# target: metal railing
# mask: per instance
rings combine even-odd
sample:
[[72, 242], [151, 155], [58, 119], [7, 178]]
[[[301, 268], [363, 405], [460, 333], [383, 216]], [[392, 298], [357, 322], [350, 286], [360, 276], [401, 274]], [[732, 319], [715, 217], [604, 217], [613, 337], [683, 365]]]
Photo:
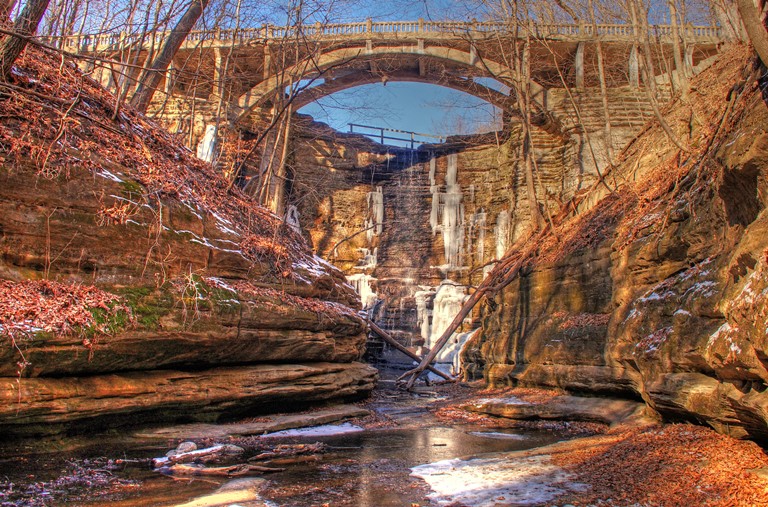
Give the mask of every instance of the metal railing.
[[[349, 133], [355, 133], [363, 135], [383, 145], [387, 145], [387, 141], [396, 141], [409, 144], [411, 150], [415, 149], [416, 144], [422, 144], [427, 141], [421, 138], [434, 139], [441, 143], [445, 142], [445, 137], [436, 135], [395, 129], [380, 127], [349, 123]], [[409, 137], [398, 137], [386, 135], [386, 133], [404, 134]], [[355, 128], [373, 131], [377, 132], [355, 132]]]
[[[505, 36], [525, 36], [529, 30], [532, 36], [542, 38], [587, 38], [601, 37], [614, 40], [632, 40], [635, 36], [632, 25], [621, 24], [599, 24], [595, 34], [591, 24], [542, 24], [520, 25], [504, 22], [490, 22], [426, 21], [422, 19], [411, 21], [391, 21], [375, 22], [370, 19], [364, 22], [336, 24], [314, 24], [288, 27], [282, 26], [264, 25], [260, 27], [232, 30], [191, 31], [186, 40], [187, 45], [208, 41], [216, 41], [234, 44], [251, 41], [288, 40], [298, 38], [320, 39], [376, 37], [383, 36], [416, 35], [447, 38], [456, 37], [465, 38], [474, 34], [501, 34]], [[144, 35], [132, 33], [120, 32], [97, 34], [80, 34], [64, 37], [60, 42], [63, 48], [76, 51], [90, 51], [128, 47], [141, 43], [147, 46], [161, 42], [170, 32], [156, 32]], [[720, 28], [715, 26], [695, 26], [690, 24], [679, 27], [680, 36], [689, 42], [718, 42], [721, 36]], [[652, 37], [670, 37], [672, 32], [671, 25], [653, 25], [648, 28]]]

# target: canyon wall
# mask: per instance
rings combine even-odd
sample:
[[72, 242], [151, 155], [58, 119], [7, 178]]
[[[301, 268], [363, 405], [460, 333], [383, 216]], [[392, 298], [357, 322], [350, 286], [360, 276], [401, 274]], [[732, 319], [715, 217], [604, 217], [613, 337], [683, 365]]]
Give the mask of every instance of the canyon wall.
[[[0, 430], [4, 435], [91, 430], [131, 423], [150, 424], [173, 421], [211, 420], [365, 396], [374, 386], [377, 371], [359, 361], [365, 347], [365, 323], [357, 314], [359, 299], [338, 269], [314, 256], [305, 241], [287, 223], [260, 207], [176, 142], [174, 137], [128, 109], [111, 119], [111, 97], [68, 64], [61, 66], [57, 58], [30, 51], [19, 64], [16, 85], [32, 87], [66, 101], [68, 90], [80, 90], [69, 113], [78, 119], [75, 124], [58, 117], [40, 95], [21, 95], [2, 101], [0, 192], [0, 367]], [[59, 135], [50, 122], [62, 125]], [[101, 293], [101, 299], [83, 297]]]
[[[638, 397], [665, 420], [702, 422], [733, 436], [767, 441], [768, 397], [765, 392], [768, 373], [766, 360], [768, 273], [767, 197], [768, 111], [760, 90], [765, 82], [743, 49], [735, 49], [698, 78], [709, 85], [696, 87], [688, 100], [667, 110], [666, 119], [691, 150], [683, 155], [658, 129], [648, 130], [629, 147], [615, 178], [626, 183], [559, 231], [561, 242], [543, 247], [535, 263], [482, 308], [482, 330], [463, 351], [467, 374], [485, 377], [491, 385], [519, 384], [562, 387], [573, 391]], [[691, 116], [699, 120], [697, 127], [685, 126]]]
[[[423, 145], [417, 150], [387, 148], [359, 135], [341, 134], [304, 116], [296, 119], [289, 166], [293, 177], [288, 200], [297, 212], [302, 230], [310, 238], [317, 254], [341, 268], [355, 286], [376, 322], [407, 346], [429, 347], [449, 324], [472, 285], [479, 283], [495, 261], [529, 231], [531, 211], [528, 199], [522, 153], [522, 128], [512, 119], [503, 132], [451, 138], [444, 144]], [[539, 205], [546, 212], [555, 213], [578, 192], [586, 192], [608, 164], [600, 92], [590, 88], [569, 96], [563, 89], [548, 91], [554, 121], [533, 127], [531, 137]], [[644, 91], [627, 87], [610, 90], [613, 144], [618, 147], [631, 139], [653, 115]], [[480, 321], [467, 322], [466, 331], [476, 328]], [[449, 364], [453, 360], [450, 353], [440, 358]], [[460, 344], [454, 343], [451, 352], [458, 350]]]

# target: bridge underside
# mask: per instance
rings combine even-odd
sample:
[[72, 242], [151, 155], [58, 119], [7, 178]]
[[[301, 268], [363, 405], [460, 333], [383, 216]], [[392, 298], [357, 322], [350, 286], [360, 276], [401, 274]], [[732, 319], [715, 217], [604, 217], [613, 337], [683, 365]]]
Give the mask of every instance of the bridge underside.
[[[519, 54], [527, 54], [530, 62], [529, 82], [532, 90], [535, 116], [551, 127], [564, 118], [550, 120], [558, 114], [555, 95], [568, 88], [578, 97], [599, 86], [596, 37], [560, 36], [529, 40], [524, 52], [524, 41], [503, 33], [448, 32], [369, 33], [297, 41], [293, 39], [218, 39], [214, 37], [184, 42], [167, 73], [149, 110], [174, 130], [187, 134], [188, 144], [194, 146], [208, 124], [228, 118], [251, 130], [258, 130], [258, 126], [292, 86], [301, 90], [293, 100], [293, 110], [339, 91], [375, 82], [410, 81], [436, 84], [465, 92], [487, 101], [502, 110], [504, 119], [517, 116], [515, 84], [520, 82], [512, 64], [517, 44]], [[600, 37], [606, 82], [609, 89], [642, 89], [640, 76], [644, 58], [632, 36]], [[717, 52], [717, 40], [702, 38], [684, 43], [684, 68], [676, 71], [688, 71]], [[651, 52], [654, 74], [658, 77], [674, 68], [671, 39], [657, 38]], [[102, 81], [110, 86], [112, 73], [102, 72]], [[113, 52], [109, 55], [116, 59], [136, 57]], [[490, 87], [486, 78], [492, 78], [503, 85]], [[94, 52], [108, 52], [95, 46]]]

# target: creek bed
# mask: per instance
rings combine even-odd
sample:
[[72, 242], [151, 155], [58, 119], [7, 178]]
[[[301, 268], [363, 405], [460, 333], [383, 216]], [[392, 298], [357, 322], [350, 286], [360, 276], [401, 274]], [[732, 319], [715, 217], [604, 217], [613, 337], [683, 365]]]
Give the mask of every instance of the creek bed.
[[[428, 505], [426, 498], [429, 489], [425, 482], [411, 475], [411, 467], [447, 459], [537, 447], [559, 440], [559, 435], [550, 432], [495, 430], [465, 426], [427, 426], [399, 429], [380, 429], [356, 431], [348, 433], [270, 438], [270, 444], [324, 442], [327, 451], [310, 461], [288, 464], [285, 471], [263, 476], [265, 482], [260, 494], [268, 505], [305, 507], [310, 505], [357, 506], [393, 506]], [[177, 479], [151, 470], [145, 459], [163, 455], [168, 448], [149, 449], [111, 444], [106, 440], [99, 443], [80, 440], [78, 451], [39, 453], [40, 444], [31, 449], [2, 449], [4, 458], [0, 463], [0, 505], [18, 506], [103, 505], [108, 502], [112, 507], [177, 505], [210, 493], [218, 488], [227, 479]], [[71, 441], [58, 441], [59, 446], [73, 445]]]

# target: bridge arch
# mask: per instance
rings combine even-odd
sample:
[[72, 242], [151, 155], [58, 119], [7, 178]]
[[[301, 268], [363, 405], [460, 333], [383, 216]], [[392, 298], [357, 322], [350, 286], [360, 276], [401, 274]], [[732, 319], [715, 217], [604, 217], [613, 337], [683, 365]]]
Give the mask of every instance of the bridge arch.
[[[331, 93], [356, 86], [381, 81], [383, 75], [394, 81], [416, 81], [444, 86], [469, 93], [509, 111], [514, 104], [514, 94], [507, 95], [475, 82], [471, 77], [483, 77], [492, 78], [507, 86], [514, 93], [515, 74], [510, 67], [492, 60], [478, 58], [474, 52], [445, 46], [415, 47], [407, 46], [384, 46], [375, 48], [349, 47], [325, 52], [311, 62], [293, 65], [278, 75], [271, 75], [240, 96], [237, 101], [238, 111], [236, 119], [242, 119], [254, 109], [267, 104], [280, 89], [308, 78], [319, 77], [330, 70], [341, 69], [355, 62], [366, 61], [372, 62], [389, 60], [400, 57], [422, 58], [444, 63], [462, 71], [463, 76], [445, 76], [415, 75], [388, 71], [384, 73], [357, 69], [355, 79], [339, 80], [336, 84], [333, 79], [326, 83], [305, 90], [295, 99], [300, 107]], [[534, 107], [540, 111], [545, 111], [545, 88], [531, 80], [531, 87]]]
[[[437, 81], [429, 77], [416, 75], [409, 72], [389, 72], [386, 77], [386, 82], [410, 82], [427, 84], [444, 87], [463, 92], [480, 99], [504, 111], [511, 111], [516, 108], [515, 97], [476, 82], [470, 79], [464, 79], [456, 78]], [[382, 76], [372, 72], [358, 71], [343, 79], [333, 79], [302, 91], [297, 94], [293, 102], [294, 109], [297, 110], [311, 103], [335, 93], [359, 86], [382, 83]]]

